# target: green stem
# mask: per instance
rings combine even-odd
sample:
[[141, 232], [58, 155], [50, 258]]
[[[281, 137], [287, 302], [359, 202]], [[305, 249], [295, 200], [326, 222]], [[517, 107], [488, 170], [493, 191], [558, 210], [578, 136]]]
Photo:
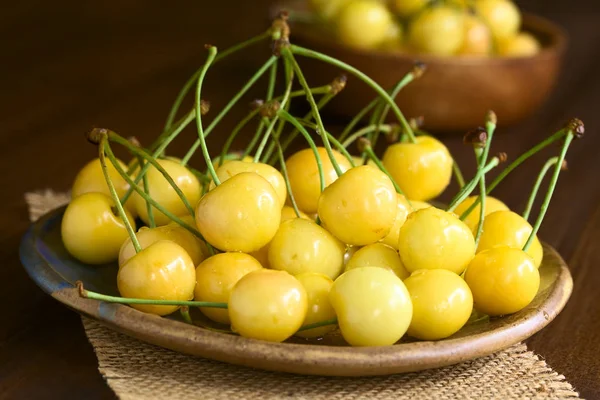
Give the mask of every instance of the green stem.
[[308, 330], [325, 326], [334, 325], [336, 325], [338, 322], [337, 318], [333, 318], [331, 319], [314, 323], [305, 325], [300, 328], [299, 328], [298, 332]]
[[[134, 247], [136, 253], [140, 252], [142, 249], [134, 230], [121, 203], [120, 203], [118, 195], [108, 172], [105, 153], [107, 148], [109, 147], [107, 134], [103, 134], [99, 144], [99, 158], [103, 174], [107, 184], [109, 191], [117, 209], [119, 216], [123, 222]], [[118, 164], [117, 160], [109, 157], [110, 161], [116, 167]]]
[[197, 229], [195, 229], [167, 210], [161, 205], [145, 193], [126, 173], [119, 164], [110, 146], [106, 146], [106, 155], [114, 166], [117, 171], [126, 181], [130, 185], [134, 188], [135, 192], [139, 194], [144, 200], [150, 202], [154, 208], [166, 215], [170, 219], [184, 228], [206, 243], [211, 255], [214, 255], [214, 250], [210, 244], [204, 238]]
[[286, 120], [296, 127], [303, 136], [304, 136], [312, 150], [316, 160], [319, 175], [320, 185], [320, 193], [325, 189], [325, 180], [324, 173], [322, 165], [322, 161], [319, 154], [318, 149], [315, 143], [308, 132], [296, 118], [283, 109], [279, 109], [278, 113], [280, 117]]
[[[326, 133], [329, 140], [348, 161], [352, 167], [356, 167], [356, 166], [352, 157], [346, 149], [331, 133], [327, 132]], [[299, 119], [298, 121], [305, 126], [309, 127], [313, 129], [319, 129], [315, 124], [303, 119]]]
[[222, 308], [224, 309], [228, 308], [228, 304], [220, 302], [190, 301], [167, 300], [132, 298], [128, 298], [106, 295], [84, 289], [80, 286], [80, 296], [85, 298], [103, 301], [111, 303], [126, 304], [154, 305], [200, 307], [215, 308]]
[[465, 184], [465, 181], [461, 170], [460, 167], [454, 158], [452, 167], [453, 169], [453, 173], [458, 184], [459, 188], [463, 188]]
[[[561, 129], [551, 136], [536, 145], [520, 156], [502, 171], [487, 188], [486, 193], [489, 195], [492, 191], [504, 178], [525, 161], [538, 152], [565, 136], [567, 131], [565, 129]], [[478, 199], [459, 217], [463, 220], [468, 216], [479, 203]]]
[[287, 169], [285, 162], [283, 151], [280, 144], [278, 140], [276, 139], [277, 148], [281, 166], [282, 173], [284, 177], [289, 198], [295, 213], [298, 218], [300, 218], [300, 212], [292, 190]]
[[378, 98], [373, 100], [366, 106], [357, 113], [344, 129], [340, 135], [339, 140], [343, 142], [344, 140], [350, 133], [354, 128], [362, 119], [366, 115], [377, 105], [380, 99]]
[[112, 131], [108, 131], [108, 138], [109, 140], [124, 146], [129, 151], [135, 155], [141, 157], [160, 172], [174, 190], [183, 203], [190, 215], [195, 216], [195, 211], [184, 194], [169, 174], [157, 161], [157, 160], [143, 150], [138, 148], [116, 133]]
[[479, 182], [479, 186], [480, 194], [479, 196], [481, 205], [480, 209], [479, 218], [475, 238], [475, 247], [477, 248], [481, 235], [483, 231], [483, 226], [485, 215], [486, 194], [485, 192], [486, 188], [485, 179], [485, 173], [480, 178]]
[[347, 148], [353, 143], [361, 137], [378, 129], [379, 129], [383, 132], [388, 133], [392, 132], [393, 128], [391, 125], [382, 125], [378, 127], [375, 125], [369, 125], [363, 128], [362, 128], [354, 133], [349, 137], [342, 143], [343, 147]]
[[371, 146], [365, 146], [363, 153], [366, 153], [368, 156], [377, 166], [383, 173], [387, 175], [392, 182], [395, 189], [397, 193], [403, 195], [411, 208], [412, 208], [412, 204], [408, 198], [393, 178], [376, 155]]
[[305, 90], [307, 99], [310, 105], [315, 119], [317, 123], [319, 134], [321, 136], [324, 146], [338, 177], [342, 175], [343, 173], [334, 155], [329, 141], [326, 132], [322, 119], [319, 112], [319, 109], [313, 95], [310, 91], [310, 88], [305, 78], [301, 69], [289, 47], [285, 47], [282, 51], [282, 53], [289, 61], [291, 63], [301, 85]]
[[481, 178], [481, 176], [487, 173], [492, 169], [496, 167], [499, 163], [499, 159], [495, 156], [485, 167], [478, 170], [474, 178], [465, 185], [457, 194], [451, 202], [446, 211], [449, 212], [453, 212], [456, 207], [470, 195], [477, 185], [478, 182]]
[[[161, 142], [157, 148], [153, 150], [152, 157], [156, 158], [160, 156], [166, 148], [179, 134], [195, 118], [195, 111], [192, 110], [178, 122], [172, 132], [169, 132], [168, 136]], [[150, 164], [146, 163], [135, 178], [135, 186], [142, 180], [150, 166]], [[121, 199], [121, 203], [125, 204], [133, 192], [133, 187], [130, 187]], [[134, 164], [127, 172], [131, 174], [135, 168]], [[152, 149], [151, 145], [150, 149]]]
[[[491, 110], [488, 114], [486, 124], [487, 137], [486, 144], [483, 149], [475, 149], [478, 165], [478, 170], [484, 167], [487, 161], [492, 142], [493, 137], [496, 127], [496, 116]], [[480, 193], [478, 198], [481, 203], [478, 223], [475, 238], [475, 246], [477, 247], [482, 233], [485, 216], [486, 192], [486, 187], [485, 174], [482, 174], [479, 181], [479, 189]]]
[[193, 322], [189, 312], [189, 306], [183, 306], [180, 308], [180, 312], [183, 319], [186, 323], [194, 325], [193, 324]]
[[[191, 76], [180, 91], [169, 113], [167, 120], [165, 124], [164, 131], [171, 129], [172, 123], [185, 97], [194, 86], [201, 72], [202, 68], [200, 68]], [[214, 61], [215, 63], [227, 56], [244, 48], [268, 38], [271, 34], [270, 30], [263, 33], [229, 48], [216, 57]]]
[[527, 251], [531, 244], [535, 238], [547, 211], [551, 199], [557, 183], [567, 151], [574, 137], [574, 133], [570, 130], [567, 130], [567, 135], [553, 173], [547, 193], [541, 206], [539, 214], [532, 231], [528, 239], [523, 248], [523, 251]]
[[[239, 100], [256, 82], [270, 67], [274, 63], [278, 60], [276, 56], [271, 56], [263, 65], [249, 80], [215, 118], [205, 130], [204, 137], [207, 137], [221, 120]], [[182, 160], [182, 164], [185, 165], [193, 155], [200, 145], [200, 140], [198, 139], [191, 147]]]
[[[149, 223], [149, 227], [151, 228], [155, 228], [156, 226], [153, 209], [150, 203], [146, 201], [146, 209], [148, 217]], [[145, 174], [143, 178], [143, 184], [144, 192], [149, 195], [149, 186], [147, 174]], [[139, 166], [141, 167], [144, 165], [143, 158], [144, 157], [138, 156], [137, 158]]]
[[[294, 129], [288, 136], [287, 134], [285, 141], [281, 144], [284, 151], [289, 147], [298, 134], [298, 130]], [[332, 93], [325, 93], [325, 95], [321, 98], [317, 104], [317, 109], [322, 109], [335, 95]], [[310, 121], [314, 116], [312, 109], [303, 117], [303, 121], [304, 120]], [[267, 159], [271, 160], [270, 164], [274, 163], [274, 155], [272, 158], [271, 156], [274, 150], [275, 149], [270, 147], [267, 153], [268, 157]], [[313, 91], [313, 95], [318, 94]], [[331, 91], [331, 86], [329, 86], [329, 87]]]
[[[205, 76], [217, 53], [217, 47], [212, 46], [208, 49], [209, 53], [207, 59], [198, 77], [195, 96], [195, 104], [196, 124], [198, 135], [198, 141], [200, 144], [203, 156], [209, 172], [216, 186], [217, 186], [221, 183], [215, 171], [207, 146], [203, 129], [201, 115], [200, 102], [202, 86]], [[186, 161], [181, 163], [185, 165]]]
[[525, 220], [529, 220], [530, 213], [538, 193], [541, 184], [550, 168], [555, 165], [558, 161], [559, 157], [553, 157], [548, 160], [544, 165], [537, 177], [536, 181], [530, 195], [525, 209], [522, 215]]
[[253, 110], [243, 119], [235, 126], [232, 132], [228, 138], [222, 149], [218, 162], [217, 166], [220, 167], [225, 162], [225, 158], [234, 140], [240, 131], [246, 126], [248, 122], [256, 116], [260, 110], [258, 107], [257, 109]]
[[362, 72], [355, 68], [343, 62], [324, 54], [295, 45], [291, 45], [290, 48], [292, 53], [319, 60], [336, 66], [351, 73], [373, 88], [392, 108], [402, 127], [404, 132], [408, 135], [411, 142], [414, 143], [416, 142], [413, 131], [408, 122], [395, 102], [385, 90], [372, 79]]

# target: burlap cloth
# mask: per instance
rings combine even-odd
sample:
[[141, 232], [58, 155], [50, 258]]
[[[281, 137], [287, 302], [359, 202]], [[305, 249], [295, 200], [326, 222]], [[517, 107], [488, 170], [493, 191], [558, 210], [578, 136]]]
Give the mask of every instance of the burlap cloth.
[[[378, 377], [356, 378], [337, 378], [306, 376], [267, 372], [189, 356], [147, 344], [113, 331], [90, 319], [82, 318], [86, 334], [96, 353], [100, 372], [116, 395], [123, 400], [152, 399], [395, 399], [496, 399], [579, 398], [572, 385], [523, 344], [518, 344], [508, 349], [486, 357], [449, 367], [415, 373]], [[68, 194], [47, 191], [25, 194], [32, 220], [68, 201]]]

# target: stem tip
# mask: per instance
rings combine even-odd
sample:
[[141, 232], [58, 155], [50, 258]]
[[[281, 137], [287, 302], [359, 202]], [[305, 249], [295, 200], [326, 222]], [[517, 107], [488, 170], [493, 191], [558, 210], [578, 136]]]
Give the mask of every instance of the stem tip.
[[561, 165], [561, 170], [565, 171], [568, 170], [568, 165], [566, 160], [563, 160], [562, 164]]
[[87, 132], [86, 135], [86, 139], [91, 143], [97, 145], [99, 145], [102, 138], [103, 137], [108, 135], [108, 130], [103, 128], [93, 128], [92, 130]]
[[344, 73], [334, 79], [330, 85], [331, 85], [331, 93], [332, 95], [336, 95], [344, 89], [346, 85], [347, 81], [347, 77]]
[[419, 61], [415, 61], [412, 71], [413, 77], [416, 79], [421, 77], [425, 72], [427, 68], [427, 65], [423, 62]]
[[486, 121], [494, 125], [497, 125], [497, 117], [494, 111], [490, 110], [487, 113], [486, 117]]
[[361, 154], [365, 152], [366, 150], [367, 149], [371, 147], [371, 142], [368, 138], [362, 137], [357, 140], [357, 146]]
[[576, 118], [572, 118], [567, 124], [567, 129], [573, 132], [575, 138], [579, 139], [583, 137], [585, 132], [585, 129], [584, 124], [581, 119]]
[[202, 115], [206, 115], [209, 112], [210, 108], [210, 102], [206, 100], [200, 100], [200, 105], [201, 113]]
[[503, 163], [507, 161], [508, 157], [507, 153], [505, 152], [499, 152], [497, 156], [499, 163]]
[[488, 135], [486, 130], [482, 127], [479, 127], [466, 133], [463, 138], [463, 144], [471, 145], [475, 148], [483, 148], [486, 146]]

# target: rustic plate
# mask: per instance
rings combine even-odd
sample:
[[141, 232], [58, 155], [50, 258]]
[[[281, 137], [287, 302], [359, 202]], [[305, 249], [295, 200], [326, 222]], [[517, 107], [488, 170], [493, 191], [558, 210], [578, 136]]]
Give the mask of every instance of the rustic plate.
[[[529, 337], [550, 323], [563, 308], [571, 293], [573, 282], [567, 266], [555, 250], [545, 244], [544, 262], [540, 268], [542, 286], [532, 304], [520, 312], [506, 317], [476, 322], [466, 327], [446, 340], [417, 342], [403, 341], [392, 346], [360, 348], [345, 345], [338, 332], [318, 342], [303, 342], [299, 340], [283, 343], [274, 343], [246, 338], [216, 331], [209, 326], [200, 327], [187, 324], [177, 320], [145, 314], [127, 306], [80, 298], [73, 284], [80, 279], [87, 289], [108, 294], [116, 294], [116, 265], [94, 267], [79, 263], [68, 255], [61, 242], [60, 225], [65, 207], [50, 212], [33, 224], [23, 238], [20, 248], [21, 260], [31, 278], [46, 292], [75, 311], [97, 320], [111, 328], [144, 341], [180, 352], [236, 364], [270, 370], [304, 374], [338, 376], [359, 376], [392, 374], [445, 366], [486, 355], [508, 347]], [[193, 318], [200, 324], [207, 324], [198, 312]]]

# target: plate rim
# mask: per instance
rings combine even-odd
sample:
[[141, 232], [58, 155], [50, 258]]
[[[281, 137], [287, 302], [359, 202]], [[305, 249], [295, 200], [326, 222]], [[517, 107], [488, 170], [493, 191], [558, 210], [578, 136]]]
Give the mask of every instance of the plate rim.
[[143, 341], [179, 352], [234, 364], [267, 370], [308, 375], [333, 376], [371, 376], [410, 372], [446, 366], [488, 355], [507, 348], [528, 338], [548, 325], [564, 308], [572, 292], [573, 280], [567, 265], [557, 251], [543, 242], [545, 252], [558, 264], [559, 270], [546, 298], [539, 307], [525, 310], [523, 316], [514, 323], [464, 337], [446, 339], [438, 341], [422, 341], [375, 347], [333, 346], [314, 344], [276, 343], [226, 334], [141, 312], [125, 305], [108, 303], [79, 297], [77, 289], [58, 274], [37, 250], [36, 241], [37, 235], [52, 217], [61, 217], [66, 205], [50, 211], [31, 224], [21, 241], [19, 252], [21, 262], [31, 279], [44, 291], [69, 308], [95, 320], [112, 329]]

